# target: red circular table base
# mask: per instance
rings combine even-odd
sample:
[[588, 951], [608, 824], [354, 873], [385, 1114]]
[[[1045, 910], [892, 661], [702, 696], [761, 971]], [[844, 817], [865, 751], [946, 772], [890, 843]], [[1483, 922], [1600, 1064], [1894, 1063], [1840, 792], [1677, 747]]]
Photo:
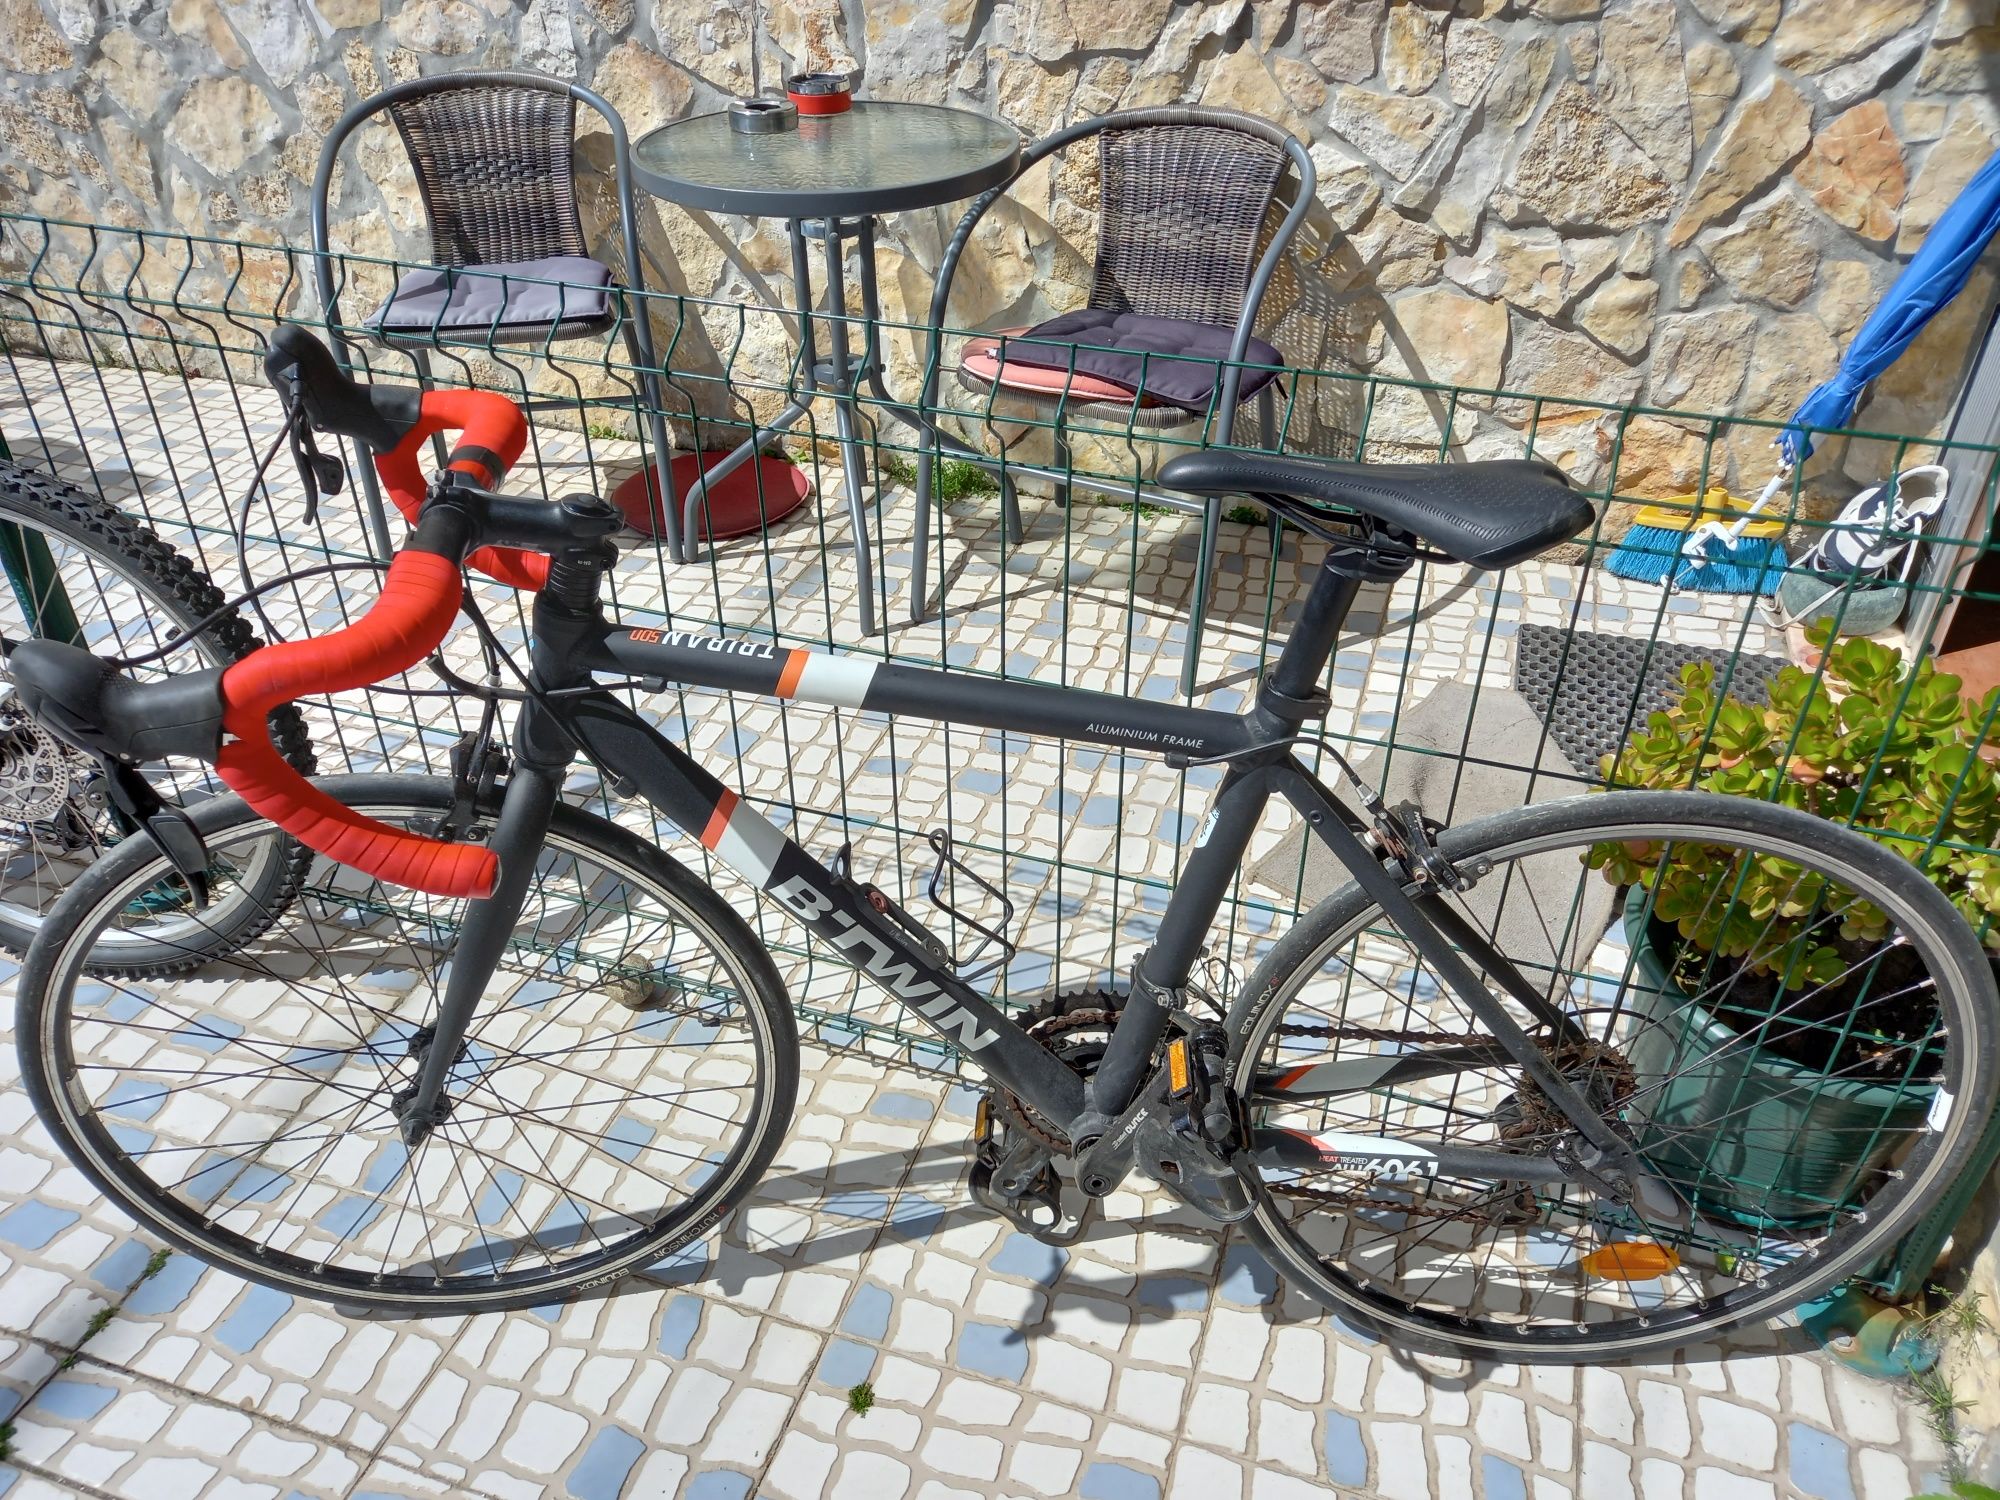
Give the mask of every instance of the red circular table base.
[[[701, 514], [701, 539], [712, 542], [753, 533], [777, 523], [805, 504], [813, 490], [803, 470], [786, 458], [761, 454], [753, 463], [748, 460], [708, 490]], [[648, 537], [658, 536], [666, 529], [648, 485], [649, 471], [639, 470], [620, 483], [611, 494], [612, 502], [623, 512], [629, 524]], [[682, 504], [703, 471], [720, 463], [727, 455], [727, 451], [676, 455], [669, 465], [676, 496]]]

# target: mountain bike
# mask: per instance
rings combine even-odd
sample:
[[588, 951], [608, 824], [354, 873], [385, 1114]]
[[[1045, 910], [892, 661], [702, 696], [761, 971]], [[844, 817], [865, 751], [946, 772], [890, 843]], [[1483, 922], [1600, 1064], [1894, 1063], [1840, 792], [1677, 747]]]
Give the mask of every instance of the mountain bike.
[[[112, 655], [146, 677], [162, 677], [164, 648], [184, 646], [217, 667], [234, 663], [263, 644], [248, 623], [195, 564], [110, 500], [46, 473], [0, 459], [0, 652], [30, 638], [52, 639]], [[155, 760], [146, 770], [108, 766], [44, 731], [23, 709], [0, 672], [0, 947], [21, 954], [62, 892], [97, 856], [130, 834], [156, 799], [185, 804], [219, 791], [210, 769], [193, 759]], [[263, 903], [280, 902], [304, 871], [305, 849], [275, 839], [243, 887]], [[296, 707], [278, 708], [270, 729], [286, 761], [306, 775], [316, 769], [304, 722]], [[236, 901], [233, 918], [220, 906], [210, 918], [222, 946], [259, 921], [255, 902]]]
[[[1592, 512], [1557, 471], [1530, 460], [1391, 468], [1209, 451], [1175, 457], [1161, 482], [1195, 494], [1250, 493], [1325, 548], [1289, 638], [1243, 714], [614, 622], [599, 603], [621, 517], [592, 495], [545, 502], [495, 492], [524, 443], [524, 418], [504, 397], [355, 386], [304, 330], [280, 330], [266, 363], [304, 423], [363, 442], [414, 529], [364, 618], [326, 639], [272, 645], [215, 674], [136, 684], [65, 643], [30, 641], [12, 652], [16, 691], [55, 733], [109, 758], [165, 750], [207, 758], [240, 797], [202, 802], [157, 840], [127, 839], [78, 880], [39, 934], [20, 977], [18, 1035], [27, 1089], [76, 1166], [147, 1229], [219, 1267], [298, 1295], [411, 1316], [542, 1305], [669, 1262], [745, 1198], [774, 1157], [796, 1094], [798, 1036], [778, 967], [743, 917], [674, 855], [562, 797], [578, 758], [657, 812], [948, 1042], [987, 1083], [973, 1141], [972, 1194], [1028, 1234], [1072, 1240], [1134, 1172], [1208, 1223], [1239, 1226], [1296, 1288], [1399, 1343], [1513, 1361], [1640, 1359], [1782, 1312], [1874, 1262], [1965, 1166], [1995, 1099], [1994, 979], [1969, 928], [1911, 862], [1867, 836], [1782, 806], [1687, 792], [1609, 792], [1531, 806], [1457, 829], [1383, 802], [1312, 729], [1331, 708], [1319, 682], [1356, 592], [1428, 557], [1499, 570], [1575, 534]], [[612, 690], [678, 686], [1060, 738], [1224, 770], [1153, 939], [1118, 991], [1007, 1010], [902, 898], [810, 854]], [[292, 696], [356, 690], [426, 659], [460, 615], [465, 563], [534, 592], [528, 662], [506, 694], [441, 668], [487, 711], [444, 779], [386, 774], [304, 780], [269, 749], [264, 716]], [[1884, 1105], [1852, 1139], [1832, 1180], [1789, 1177], [1746, 1212], [1742, 1192], [1800, 1148], [1708, 1084], [1833, 994], [1855, 1030], [1889, 997], [1929, 996], [1925, 1023], [1872, 1048], [1925, 1103]], [[1211, 995], [1198, 975], [1202, 945], [1271, 799], [1285, 801], [1353, 878], [1273, 945], [1234, 995]], [[134, 900], [178, 881], [220, 897], [243, 854], [287, 833], [320, 857], [256, 939], [216, 957], [204, 906]], [[1705, 960], [1683, 947], [1670, 984], [1645, 977], [1623, 937], [1634, 911], [1664, 949], [1705, 922], [1728, 935]], [[1696, 854], [1711, 873], [1702, 911], [1668, 911], [1647, 873]], [[1764, 1029], [1695, 1049], [1738, 986], [1777, 996]], [[421, 444], [442, 429], [459, 434], [443, 473], [422, 478]], [[1789, 973], [1801, 930], [1841, 968]], [[1351, 783], [1345, 801], [1307, 765], [1315, 748]], [[1609, 849], [1638, 871], [1613, 890], [1595, 867]], [[516, 712], [504, 754], [492, 721], [503, 695]]]

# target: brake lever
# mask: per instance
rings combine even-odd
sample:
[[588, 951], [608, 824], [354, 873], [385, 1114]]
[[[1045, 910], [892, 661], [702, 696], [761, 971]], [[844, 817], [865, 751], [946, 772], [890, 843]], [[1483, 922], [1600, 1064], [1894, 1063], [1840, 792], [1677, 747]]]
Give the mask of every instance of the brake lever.
[[289, 444], [306, 497], [305, 522], [310, 525], [316, 521], [320, 497], [339, 495], [344, 484], [345, 468], [339, 459], [318, 450], [304, 404], [301, 375], [296, 365], [288, 372], [287, 389], [283, 399], [287, 415]]
[[199, 832], [183, 809], [167, 804], [136, 768], [108, 757], [100, 757], [111, 805], [133, 830], [143, 832], [188, 884], [198, 910], [207, 906], [210, 898], [209, 855]]

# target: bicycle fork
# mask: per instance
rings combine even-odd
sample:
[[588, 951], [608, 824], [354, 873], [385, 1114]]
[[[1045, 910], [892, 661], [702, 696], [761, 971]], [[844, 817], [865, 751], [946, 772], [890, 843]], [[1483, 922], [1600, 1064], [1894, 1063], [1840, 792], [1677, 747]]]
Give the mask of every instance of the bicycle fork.
[[450, 1116], [453, 1101], [447, 1090], [453, 1070], [461, 1061], [470, 1024], [516, 928], [575, 748], [574, 743], [536, 702], [524, 703], [517, 732], [517, 762], [487, 842], [499, 860], [499, 873], [492, 896], [470, 902], [453, 950], [450, 972], [433, 1022], [412, 1038], [412, 1054], [422, 1057], [417, 1081], [392, 1100], [404, 1143], [413, 1152]]

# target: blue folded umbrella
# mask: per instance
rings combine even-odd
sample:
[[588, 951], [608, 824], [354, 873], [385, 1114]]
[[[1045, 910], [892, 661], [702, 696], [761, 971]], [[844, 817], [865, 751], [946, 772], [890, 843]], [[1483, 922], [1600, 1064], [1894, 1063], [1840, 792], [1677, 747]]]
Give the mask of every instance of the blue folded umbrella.
[[1805, 428], [1837, 429], [1846, 425], [1866, 384], [1898, 358], [1937, 311], [1962, 290], [1977, 260], [2000, 227], [2000, 153], [1996, 153], [1975, 175], [1932, 228], [1919, 249], [1854, 338], [1834, 375], [1808, 395], [1777, 440], [1788, 462], [1795, 465], [1811, 453], [1814, 443]]

